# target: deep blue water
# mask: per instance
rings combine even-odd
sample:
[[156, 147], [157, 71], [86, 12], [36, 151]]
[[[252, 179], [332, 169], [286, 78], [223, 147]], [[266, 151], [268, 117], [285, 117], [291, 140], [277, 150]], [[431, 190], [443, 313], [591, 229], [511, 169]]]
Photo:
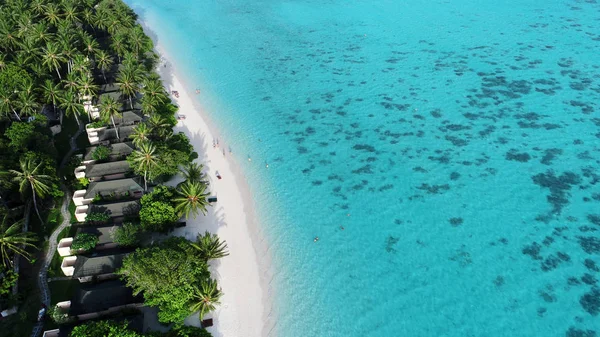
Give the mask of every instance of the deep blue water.
[[550, 336], [586, 337], [600, 335], [600, 49], [600, 5], [594, 1], [457, 1], [222, 0], [126, 0], [150, 24], [190, 83], [202, 89], [201, 100], [245, 171], [259, 207], [260, 227], [273, 257], [275, 302], [273, 336]]

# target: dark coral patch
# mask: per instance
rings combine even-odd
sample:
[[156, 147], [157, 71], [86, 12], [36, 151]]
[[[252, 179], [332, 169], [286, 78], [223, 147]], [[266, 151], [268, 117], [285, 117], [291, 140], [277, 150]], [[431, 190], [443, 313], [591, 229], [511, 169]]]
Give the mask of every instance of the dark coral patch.
[[580, 246], [586, 253], [591, 254], [596, 254], [600, 253], [600, 239], [596, 237], [590, 237], [592, 236], [588, 237], [578, 237], [578, 239]]
[[522, 250], [522, 254], [528, 255], [535, 260], [540, 260], [543, 258], [540, 256], [540, 252], [542, 247], [536, 242], [534, 242], [529, 245], [524, 246]]
[[593, 260], [589, 259], [585, 259], [584, 261], [584, 265], [587, 269], [591, 271], [600, 272], [600, 268]]
[[600, 289], [593, 287], [592, 290], [585, 294], [580, 298], [580, 303], [584, 310], [593, 316], [597, 316], [600, 312]]
[[564, 152], [563, 151], [562, 149], [553, 148], [551, 149], [547, 149], [544, 151], [544, 155], [540, 161], [542, 164], [547, 165], [551, 165], [556, 156], [560, 155]]
[[512, 149], [506, 153], [505, 158], [508, 160], [522, 162], [528, 162], [531, 158], [531, 156], [527, 153], [518, 153], [516, 149]]
[[595, 337], [597, 336], [595, 331], [591, 330], [586, 330], [576, 329], [575, 327], [571, 327], [566, 331], [565, 336], [568, 337]]
[[447, 191], [451, 188], [448, 184], [438, 185], [430, 185], [424, 183], [417, 187], [417, 189], [418, 189], [426, 191], [430, 194], [437, 194], [442, 193]]
[[458, 217], [454, 217], [449, 219], [449, 223], [454, 227], [460, 226], [465, 221], [462, 218]]

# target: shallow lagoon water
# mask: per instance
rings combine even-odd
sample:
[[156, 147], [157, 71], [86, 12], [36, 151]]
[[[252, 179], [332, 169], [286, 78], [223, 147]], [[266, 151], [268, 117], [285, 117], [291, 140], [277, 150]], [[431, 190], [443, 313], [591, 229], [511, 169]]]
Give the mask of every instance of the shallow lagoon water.
[[407, 1], [246, 1], [127, 0], [163, 42], [192, 89], [201, 88], [200, 100], [246, 174], [259, 208], [260, 225], [273, 265], [273, 273], [266, 274], [274, 297], [268, 331], [271, 336], [591, 336], [600, 332], [600, 130], [600, 5], [592, 1], [455, 1], [451, 2]]

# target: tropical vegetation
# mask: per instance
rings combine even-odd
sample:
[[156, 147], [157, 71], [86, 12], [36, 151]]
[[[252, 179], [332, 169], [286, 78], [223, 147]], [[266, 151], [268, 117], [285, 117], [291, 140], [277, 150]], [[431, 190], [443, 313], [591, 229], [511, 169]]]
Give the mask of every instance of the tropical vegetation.
[[98, 243], [99, 239], [96, 235], [89, 233], [78, 233], [73, 240], [71, 247], [72, 250], [82, 250], [87, 251], [95, 248]]
[[[76, 179], [72, 170], [81, 164], [80, 157], [63, 158], [71, 146], [69, 139], [88, 122], [93, 127], [113, 129], [118, 141], [131, 140], [136, 149], [126, 158], [134, 173], [143, 177], [145, 194], [140, 202], [140, 209], [126, 215], [126, 223], [114, 232], [114, 241], [123, 246], [139, 247], [142, 231], [168, 232], [181, 217], [208, 213], [208, 184], [202, 171], [204, 166], [192, 162], [198, 157], [185, 134], [173, 132], [177, 107], [172, 104], [154, 69], [158, 60], [151, 41], [136, 22], [137, 15], [120, 0], [2, 0], [0, 7], [0, 216], [4, 219], [0, 228], [0, 250], [3, 262], [0, 304], [20, 276], [11, 270], [14, 257], [21, 256], [26, 261], [35, 259], [37, 240], [48, 236], [61, 215], [58, 209], [67, 188], [84, 189], [89, 183], [88, 178]], [[208, 260], [228, 256], [226, 244], [214, 235], [206, 234], [193, 242], [177, 238], [139, 249], [127, 258], [120, 273], [136, 293], [143, 292], [147, 305], [158, 306], [160, 322], [181, 323], [186, 316], [197, 310], [202, 317], [217, 306], [222, 293], [208, 271]], [[71, 336], [160, 336], [155, 334], [136, 334], [122, 324], [99, 322], [77, 326]], [[31, 317], [20, 313], [17, 324], [9, 319], [1, 321], [0, 336], [29, 336]], [[143, 119], [129, 135], [123, 132], [120, 123], [124, 110], [141, 108]], [[178, 326], [162, 336], [175, 337], [210, 336], [204, 329]], [[93, 250], [99, 238], [82, 232], [74, 238], [72, 249]], [[86, 226], [111, 222], [111, 215], [94, 207], [86, 217]], [[99, 162], [113, 160], [110, 145], [98, 145], [91, 156]], [[175, 188], [160, 185], [180, 173], [185, 180]], [[117, 86], [119, 97], [102, 94], [105, 84]], [[64, 312], [52, 310], [50, 316], [60, 323], [67, 319]], [[31, 208], [36, 213], [29, 218], [24, 212]], [[51, 212], [57, 215], [52, 221], [47, 221]], [[28, 228], [25, 218], [34, 219]], [[39, 299], [34, 295], [33, 301], [37, 307]]]
[[102, 320], [104, 321], [90, 321], [75, 327], [71, 332], [70, 337], [209, 337], [212, 335], [203, 328], [188, 326], [178, 326], [169, 331], [164, 333], [158, 332], [148, 332], [143, 334], [129, 328], [127, 321]]

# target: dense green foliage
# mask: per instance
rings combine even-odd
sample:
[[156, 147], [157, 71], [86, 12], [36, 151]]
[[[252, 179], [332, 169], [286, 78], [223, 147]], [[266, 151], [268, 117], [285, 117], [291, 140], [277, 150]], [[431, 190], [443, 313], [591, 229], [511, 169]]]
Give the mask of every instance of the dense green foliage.
[[2, 268], [0, 271], [1, 276], [0, 281], [0, 298], [4, 298], [12, 293], [13, 286], [17, 283], [18, 279], [18, 274], [14, 273], [12, 269], [6, 269]]
[[100, 145], [92, 152], [92, 158], [97, 161], [103, 161], [109, 159], [110, 154], [111, 152], [110, 148], [106, 146]]
[[155, 188], [152, 192], [143, 196], [141, 200], [141, 208], [139, 214], [142, 228], [146, 231], [166, 232], [173, 227], [173, 225], [179, 218], [171, 201], [175, 191], [171, 188], [166, 186], [160, 185]]
[[110, 220], [110, 216], [108, 213], [104, 212], [98, 212], [92, 211], [87, 215], [85, 219], [86, 223], [96, 223], [94, 224], [108, 222], [106, 221]]
[[154, 332], [143, 334], [134, 331], [128, 328], [128, 322], [102, 321], [92, 321], [76, 326], [71, 333], [69, 337], [211, 337], [210, 333], [204, 329], [196, 327], [188, 326], [175, 327], [174, 329], [166, 333]]
[[194, 300], [195, 289], [203, 282], [209, 281], [210, 275], [206, 261], [199, 259], [196, 252], [186, 239], [180, 238], [170, 238], [161, 244], [146, 248], [139, 249], [127, 257], [118, 273], [123, 276], [129, 286], [133, 288], [135, 294], [143, 292], [146, 305], [159, 307], [159, 321], [165, 323], [182, 323], [185, 318], [192, 313], [191, 306]]
[[113, 238], [114, 242], [122, 246], [137, 246], [140, 240], [139, 235], [141, 230], [140, 225], [135, 223], [127, 222], [122, 225], [121, 227], [117, 228], [113, 234]]
[[89, 233], [78, 233], [73, 240], [71, 247], [72, 250], [77, 250], [81, 249], [86, 251], [95, 248], [99, 240], [97, 236]]

